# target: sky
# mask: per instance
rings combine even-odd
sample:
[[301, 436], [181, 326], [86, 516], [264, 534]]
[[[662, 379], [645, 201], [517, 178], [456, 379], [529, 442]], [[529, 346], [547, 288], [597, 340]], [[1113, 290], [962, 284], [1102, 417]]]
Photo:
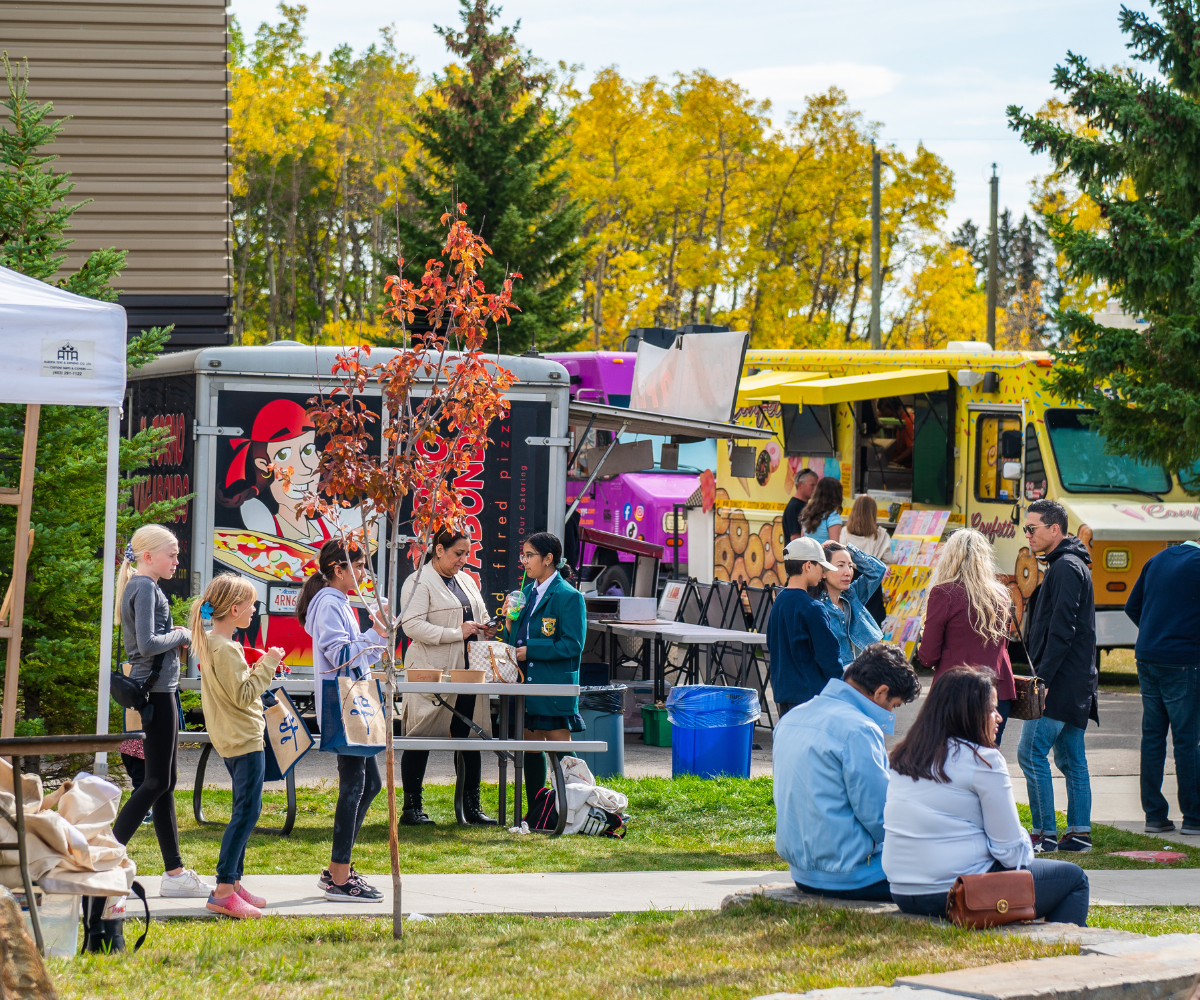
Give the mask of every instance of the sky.
[[[1118, 0], [821, 0], [761, 0], [746, 4], [715, 0], [499, 0], [504, 24], [520, 19], [519, 41], [540, 59], [584, 66], [578, 78], [584, 86], [596, 70], [614, 64], [626, 78], [640, 79], [701, 69], [739, 81], [754, 97], [769, 98], [781, 124], [787, 110], [801, 108], [805, 96], [838, 84], [868, 120], [881, 123], [881, 139], [911, 154], [921, 141], [954, 171], [956, 198], [947, 215], [951, 228], [969, 217], [986, 229], [991, 163], [999, 164], [1001, 210], [1008, 206], [1018, 216], [1028, 208], [1031, 182], [1050, 168], [1048, 157], [1031, 155], [1008, 128], [1005, 110], [1012, 103], [1034, 111], [1055, 93], [1049, 78], [1069, 49], [1101, 65], [1131, 64], [1118, 23]], [[457, 0], [306, 0], [310, 49], [326, 52], [343, 41], [358, 50], [377, 39], [380, 26], [395, 24], [399, 50], [412, 55], [424, 75], [440, 70], [449, 59], [433, 25], [459, 26]], [[262, 20], [277, 20], [275, 0], [231, 0], [230, 9], [250, 36]], [[1147, 3], [1127, 0], [1127, 6], [1146, 10]]]

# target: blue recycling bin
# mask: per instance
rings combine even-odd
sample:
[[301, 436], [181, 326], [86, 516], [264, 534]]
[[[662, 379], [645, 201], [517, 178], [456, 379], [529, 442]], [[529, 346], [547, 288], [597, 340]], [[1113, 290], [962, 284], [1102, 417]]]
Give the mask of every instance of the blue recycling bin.
[[580, 688], [579, 712], [585, 723], [584, 739], [607, 741], [608, 749], [604, 752], [591, 752], [578, 754], [597, 779], [614, 776], [624, 776], [624, 707], [626, 684]]
[[689, 685], [672, 688], [667, 700], [668, 718], [672, 726], [672, 776], [694, 775], [709, 779], [722, 776], [749, 777], [754, 727], [760, 714], [758, 693], [753, 689], [708, 685]]

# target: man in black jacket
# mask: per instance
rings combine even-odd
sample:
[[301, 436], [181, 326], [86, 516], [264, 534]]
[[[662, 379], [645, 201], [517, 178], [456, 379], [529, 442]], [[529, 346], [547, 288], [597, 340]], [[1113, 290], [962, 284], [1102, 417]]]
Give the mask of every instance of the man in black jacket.
[[[1091, 850], [1090, 825], [1091, 789], [1083, 736], [1089, 718], [1098, 722], [1098, 675], [1095, 663], [1095, 608], [1089, 554], [1083, 542], [1067, 533], [1067, 516], [1062, 504], [1044, 498], [1029, 505], [1024, 531], [1032, 551], [1044, 558], [1049, 565], [1041, 582], [1029, 599], [1025, 645], [1035, 674], [1047, 684], [1048, 692], [1043, 717], [1024, 722], [1018, 748], [1018, 761], [1026, 779], [1032, 817], [1032, 837], [1036, 853]], [[1053, 748], [1055, 764], [1065, 774], [1068, 800], [1066, 832], [1059, 840], [1055, 819], [1052, 778], [1047, 757]]]

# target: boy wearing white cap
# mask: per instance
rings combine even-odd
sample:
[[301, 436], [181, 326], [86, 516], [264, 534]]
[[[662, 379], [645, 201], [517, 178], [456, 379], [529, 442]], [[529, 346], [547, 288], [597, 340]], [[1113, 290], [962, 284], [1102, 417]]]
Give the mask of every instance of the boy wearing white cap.
[[771, 685], [780, 719], [795, 705], [805, 702], [822, 692], [828, 679], [842, 677], [838, 640], [830, 626], [824, 604], [808, 595], [808, 588], [820, 584], [825, 571], [833, 568], [826, 558], [822, 545], [813, 538], [802, 537], [791, 540], [784, 549], [784, 568], [788, 578], [786, 587], [777, 593], [767, 625]]

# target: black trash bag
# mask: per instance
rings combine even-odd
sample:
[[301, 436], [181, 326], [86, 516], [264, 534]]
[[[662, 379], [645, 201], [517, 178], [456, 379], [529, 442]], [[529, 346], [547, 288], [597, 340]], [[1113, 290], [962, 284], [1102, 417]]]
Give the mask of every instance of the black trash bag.
[[579, 698], [579, 709], [619, 715], [624, 715], [626, 684], [616, 684], [596, 687], [581, 687]]

